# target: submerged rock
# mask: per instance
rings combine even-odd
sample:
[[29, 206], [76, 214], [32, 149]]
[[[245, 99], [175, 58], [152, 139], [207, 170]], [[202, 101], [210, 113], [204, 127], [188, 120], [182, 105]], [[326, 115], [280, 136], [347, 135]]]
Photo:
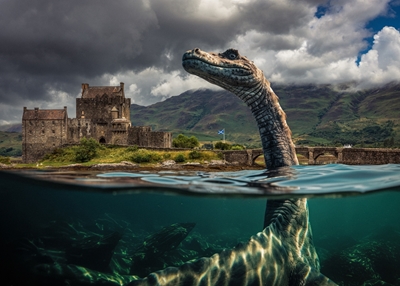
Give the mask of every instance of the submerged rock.
[[367, 237], [355, 245], [332, 254], [329, 258], [326, 259], [322, 265], [322, 271], [334, 281], [341, 285], [351, 286], [362, 285], [368, 286], [379, 285], [400, 285], [400, 272], [398, 271], [400, 268], [400, 234], [393, 230], [386, 229], [384, 235], [382, 229], [375, 234]]
[[157, 270], [161, 267], [165, 267], [167, 263], [164, 256], [168, 252], [176, 249], [194, 227], [196, 223], [176, 223], [163, 228], [159, 231], [147, 237], [141, 246], [135, 250], [135, 253], [132, 258], [131, 273], [139, 276], [140, 277], [145, 277], [150, 273]]

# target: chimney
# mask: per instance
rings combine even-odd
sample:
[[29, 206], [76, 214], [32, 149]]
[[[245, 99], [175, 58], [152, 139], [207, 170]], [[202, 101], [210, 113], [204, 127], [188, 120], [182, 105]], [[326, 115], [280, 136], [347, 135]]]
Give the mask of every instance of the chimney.
[[123, 91], [124, 89], [124, 83], [122, 82], [120, 82], [120, 86]]

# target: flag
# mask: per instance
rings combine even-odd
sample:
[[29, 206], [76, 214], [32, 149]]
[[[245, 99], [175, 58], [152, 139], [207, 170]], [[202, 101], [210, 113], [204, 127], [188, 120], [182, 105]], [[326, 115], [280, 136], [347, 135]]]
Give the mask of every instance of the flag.
[[223, 134], [224, 134], [225, 130], [223, 129], [218, 131], [218, 135]]

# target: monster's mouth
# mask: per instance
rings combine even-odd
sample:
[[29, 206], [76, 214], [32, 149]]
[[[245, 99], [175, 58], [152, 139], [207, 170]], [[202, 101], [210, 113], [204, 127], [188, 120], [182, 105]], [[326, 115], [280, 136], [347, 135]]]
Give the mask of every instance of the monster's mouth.
[[198, 62], [207, 65], [211, 67], [222, 69], [240, 70], [243, 71], [236, 74], [240, 75], [239, 74], [244, 76], [252, 74], [252, 70], [248, 67], [241, 66], [233, 64], [228, 66], [229, 65], [223, 65], [216, 63], [208, 61], [205, 59], [201, 57], [196, 56], [192, 54], [189, 54], [185, 53], [182, 59], [182, 64], [184, 68], [189, 67], [194, 68], [193, 63]]

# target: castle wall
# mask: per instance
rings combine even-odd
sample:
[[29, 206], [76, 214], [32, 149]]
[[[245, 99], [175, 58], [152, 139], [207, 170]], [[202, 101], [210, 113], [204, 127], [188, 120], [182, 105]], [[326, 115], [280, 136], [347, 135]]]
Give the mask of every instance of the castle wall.
[[133, 126], [128, 129], [128, 145], [135, 145], [141, 147], [145, 147], [149, 146], [149, 144], [151, 128], [150, 126]]
[[116, 107], [118, 111], [118, 118], [123, 118], [124, 117], [129, 120], [130, 118], [130, 99], [118, 96], [101, 95], [103, 96], [97, 96], [93, 98], [76, 98], [76, 114], [77, 118], [83, 118], [92, 120], [96, 123], [109, 122], [113, 119], [111, 111], [113, 107]]
[[[68, 126], [67, 118], [59, 119], [50, 119], [42, 118], [36, 114], [40, 112], [42, 113], [47, 111], [35, 108], [36, 118], [31, 118], [23, 119], [22, 124], [22, 134], [23, 138], [22, 147], [23, 154], [22, 159], [24, 163], [31, 163], [40, 160], [45, 154], [49, 153], [56, 148], [58, 148], [63, 144], [67, 143], [67, 124]], [[24, 112], [28, 111], [24, 107]], [[27, 112], [31, 112], [31, 109]]]
[[68, 143], [71, 144], [78, 144], [82, 138], [86, 137], [87, 138], [94, 138], [96, 139], [95, 135], [96, 135], [95, 127], [90, 119], [72, 118], [73, 119], [68, 119]]
[[164, 148], [171, 148], [172, 140], [172, 133], [170, 132], [158, 132], [152, 131], [150, 134], [149, 147]]

